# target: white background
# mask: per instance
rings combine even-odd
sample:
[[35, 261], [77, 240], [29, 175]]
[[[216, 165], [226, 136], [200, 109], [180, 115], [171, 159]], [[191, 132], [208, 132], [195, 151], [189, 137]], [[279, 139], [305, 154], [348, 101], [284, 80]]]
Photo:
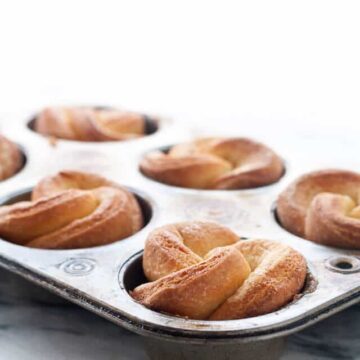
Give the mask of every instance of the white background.
[[286, 126], [293, 128], [311, 127], [340, 129], [346, 132], [358, 125], [360, 117], [360, 3], [356, 1], [288, 1], [187, 1], [151, 0], [112, 1], [70, 0], [53, 1], [45, 0], [0, 0], [0, 116], [5, 119], [14, 109], [56, 103], [73, 102], [116, 103], [128, 108], [175, 115], [184, 121], [191, 119], [205, 120], [210, 124], [225, 124], [245, 129], [249, 124], [263, 127]]

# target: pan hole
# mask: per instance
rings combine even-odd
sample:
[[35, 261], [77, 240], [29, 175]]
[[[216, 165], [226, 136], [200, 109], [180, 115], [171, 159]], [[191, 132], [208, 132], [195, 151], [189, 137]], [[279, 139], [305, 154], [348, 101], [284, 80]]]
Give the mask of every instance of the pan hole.
[[330, 270], [332, 271], [341, 273], [346, 274], [358, 272], [360, 271], [360, 260], [355, 257], [351, 256], [336, 256], [331, 258], [326, 261], [326, 267]]

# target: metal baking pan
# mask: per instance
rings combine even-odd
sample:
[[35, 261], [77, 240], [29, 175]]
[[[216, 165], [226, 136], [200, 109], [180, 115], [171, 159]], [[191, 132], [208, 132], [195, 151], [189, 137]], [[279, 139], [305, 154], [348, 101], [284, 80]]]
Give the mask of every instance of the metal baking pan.
[[[316, 147], [300, 153], [295, 149], [301, 149], [301, 140], [290, 139], [282, 134], [271, 133], [268, 138], [260, 138], [285, 157], [286, 171], [282, 179], [276, 184], [250, 190], [214, 191], [182, 189], [158, 183], [143, 176], [138, 169], [139, 160], [145, 152], [158, 148], [162, 148], [191, 138], [192, 134], [178, 122], [156, 117], [159, 129], [149, 136], [125, 142], [97, 143], [84, 143], [60, 140], [54, 146], [45, 138], [33, 132], [28, 126], [32, 112], [26, 112], [21, 115], [15, 113], [12, 121], [3, 120], [0, 124], [0, 131], [21, 145], [27, 158], [25, 168], [12, 178], [0, 184], [0, 195], [2, 204], [26, 198], [33, 185], [43, 176], [65, 169], [77, 169], [95, 172], [126, 186], [140, 198], [147, 223], [143, 229], [131, 237], [109, 245], [86, 249], [66, 250], [53, 250], [31, 249], [0, 240], [0, 265], [10, 271], [107, 319], [143, 336], [147, 352], [152, 359], [205, 359], [212, 358], [277, 359], [280, 355], [285, 337], [358, 302], [360, 297], [360, 251], [343, 250], [315, 244], [287, 232], [276, 222], [276, 200], [279, 193], [292, 179], [308, 171], [330, 165], [327, 149], [316, 152]], [[307, 258], [309, 273], [302, 294], [290, 304], [276, 312], [254, 318], [226, 321], [205, 321], [185, 319], [154, 312], [133, 301], [128, 292], [145, 280], [141, 264], [142, 252], [147, 235], [153, 229], [161, 225], [184, 220], [207, 220], [216, 221], [229, 227], [244, 238], [266, 238], [286, 243], [301, 252]], [[332, 168], [346, 163], [351, 168], [351, 147], [348, 143], [342, 156], [333, 159]], [[329, 147], [337, 144], [324, 141]]]

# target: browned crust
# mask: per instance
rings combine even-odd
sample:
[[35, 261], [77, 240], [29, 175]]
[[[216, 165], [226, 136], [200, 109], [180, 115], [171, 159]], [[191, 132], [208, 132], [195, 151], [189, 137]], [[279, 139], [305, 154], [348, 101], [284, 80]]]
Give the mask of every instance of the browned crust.
[[322, 244], [346, 248], [360, 248], [360, 220], [358, 208], [360, 197], [360, 174], [354, 172], [342, 170], [331, 170], [333, 169], [313, 172], [302, 176], [296, 180], [286, 189], [280, 194], [277, 204], [277, 214], [280, 222], [285, 229], [299, 236]]
[[124, 188], [116, 183], [108, 180], [101, 176], [95, 174], [77, 171], [65, 170], [61, 171], [55, 175], [48, 176], [43, 178], [34, 188], [32, 192], [32, 200], [36, 200], [43, 197], [61, 192], [70, 189], [88, 190], [92, 190], [101, 187], [105, 187], [118, 188], [124, 191]]
[[[196, 319], [227, 320], [260, 315], [277, 310], [292, 300], [303, 287], [307, 271], [306, 262], [302, 255], [286, 245], [268, 240], [256, 240], [238, 241], [237, 236], [228, 229], [215, 223], [199, 222], [188, 222], [161, 227], [151, 233], [145, 245], [143, 262], [145, 273], [152, 282], [139, 286], [132, 292], [132, 296], [143, 305], [155, 310]], [[197, 243], [206, 243], [199, 249]]]
[[176, 145], [166, 154], [157, 151], [147, 154], [140, 163], [140, 169], [147, 176], [161, 182], [176, 186], [191, 188], [208, 189], [237, 189], [252, 188], [266, 185], [276, 182], [282, 175], [285, 169], [281, 160], [270, 148], [262, 144], [246, 138], [203, 138], [187, 143]]
[[205, 255], [211, 250], [216, 247], [229, 245], [235, 243], [238, 238], [234, 233], [225, 227], [215, 223], [195, 221], [193, 222], [186, 222], [163, 226], [150, 233], [146, 242], [144, 253], [143, 262], [144, 272], [149, 280], [156, 280], [171, 273], [196, 264], [200, 262]]
[[248, 266], [242, 255], [233, 248], [227, 247], [220, 250], [215, 254], [207, 259], [197, 264], [168, 275], [154, 282], [137, 287], [132, 293], [133, 297], [144, 305], [155, 310], [166, 312], [195, 319], [205, 319], [229, 296], [234, 293], [248, 275]]
[[293, 249], [286, 245], [272, 241], [264, 240], [239, 241], [235, 246], [244, 256], [251, 267], [251, 273], [240, 288], [221, 305], [210, 317], [211, 320], [236, 319], [258, 316], [275, 311], [279, 309], [294, 299], [304, 286], [307, 270], [306, 262], [303, 256]]
[[110, 109], [99, 109], [87, 107], [50, 107], [45, 109], [35, 118], [34, 130], [44, 135], [62, 139], [82, 141], [106, 141], [125, 140], [142, 136], [145, 134], [145, 119], [141, 114]]
[[0, 236], [12, 242], [32, 247], [54, 249], [79, 248], [95, 246], [106, 244], [128, 237], [139, 230], [143, 224], [142, 212], [138, 203], [134, 196], [122, 187], [96, 175], [73, 171], [64, 171], [54, 176], [45, 178], [35, 188], [32, 195], [33, 201], [17, 203], [12, 205], [0, 207]]
[[21, 151], [17, 145], [2, 135], [0, 135], [0, 181], [8, 178], [14, 175], [20, 170], [23, 165], [23, 156]]

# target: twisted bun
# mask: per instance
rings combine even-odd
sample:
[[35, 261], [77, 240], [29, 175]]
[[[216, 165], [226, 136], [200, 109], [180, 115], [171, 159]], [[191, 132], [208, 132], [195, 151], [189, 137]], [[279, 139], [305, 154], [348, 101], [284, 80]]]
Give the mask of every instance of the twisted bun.
[[239, 241], [237, 236], [227, 228], [214, 223], [204, 222], [186, 222], [161, 227], [150, 234], [145, 245], [143, 264], [145, 274], [151, 282], [139, 286], [132, 291], [132, 297], [151, 309], [189, 318], [217, 320], [237, 319], [260, 315], [277, 310], [293, 299], [303, 287], [307, 271], [305, 259], [298, 252], [283, 244], [267, 240], [255, 240]]
[[34, 130], [44, 135], [62, 139], [82, 141], [106, 141], [125, 140], [140, 137], [145, 135], [145, 118], [141, 114], [110, 109], [99, 109], [87, 107], [51, 107], [43, 110], [35, 120]]
[[0, 134], [0, 181], [8, 178], [14, 175], [20, 170], [23, 165], [23, 156], [20, 150], [17, 145], [12, 142], [5, 137]]
[[5, 239], [21, 245], [39, 248], [57, 249], [90, 247], [107, 244], [127, 237], [138, 231], [143, 225], [142, 213], [136, 198], [128, 191], [120, 186], [96, 175], [72, 171], [64, 171], [54, 176], [45, 178], [34, 189], [32, 195], [32, 201], [26, 201], [0, 207], [0, 236]]
[[191, 142], [173, 146], [166, 154], [159, 151], [151, 152], [144, 157], [140, 164], [141, 171], [150, 178], [171, 185], [189, 188], [204, 189], [238, 189], [253, 188], [270, 184], [279, 180], [283, 173], [284, 169], [281, 159], [270, 149], [264, 145], [247, 138], [203, 138]]
[[285, 229], [299, 236], [322, 244], [345, 248], [353, 248], [360, 249], [360, 174], [354, 172], [342, 170], [323, 170], [306, 174], [297, 179], [286, 189], [280, 194], [277, 204], [277, 214], [280, 222]]

